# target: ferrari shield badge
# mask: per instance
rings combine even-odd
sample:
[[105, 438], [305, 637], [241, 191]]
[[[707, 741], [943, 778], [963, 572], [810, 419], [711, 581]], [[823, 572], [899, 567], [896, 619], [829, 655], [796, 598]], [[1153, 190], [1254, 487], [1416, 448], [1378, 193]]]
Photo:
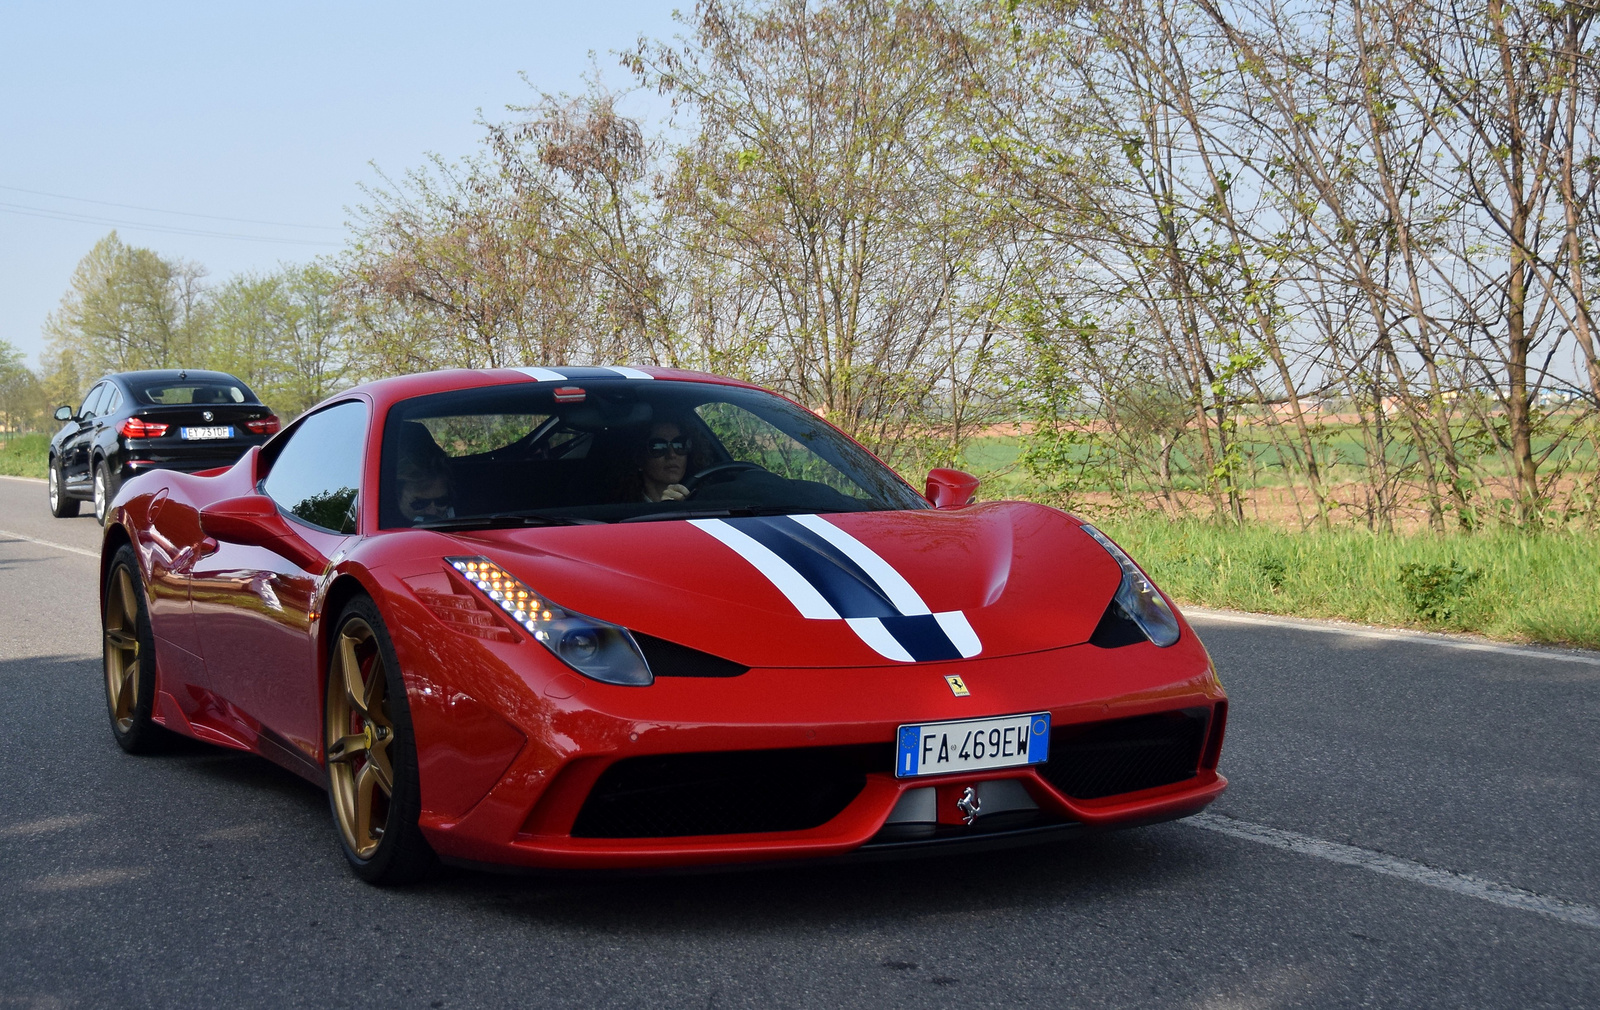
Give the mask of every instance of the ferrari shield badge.
[[944, 678], [953, 693], [956, 697], [966, 697], [971, 694], [960, 675], [946, 675]]

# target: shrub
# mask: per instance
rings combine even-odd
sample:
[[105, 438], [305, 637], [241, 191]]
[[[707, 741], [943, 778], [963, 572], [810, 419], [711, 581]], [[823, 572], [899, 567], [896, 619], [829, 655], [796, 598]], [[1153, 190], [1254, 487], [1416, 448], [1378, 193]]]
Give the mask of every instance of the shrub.
[[1402, 563], [1399, 570], [1399, 584], [1405, 600], [1416, 615], [1427, 621], [1447, 622], [1458, 616], [1460, 604], [1484, 574], [1481, 569], [1465, 567], [1454, 559], [1446, 564]]

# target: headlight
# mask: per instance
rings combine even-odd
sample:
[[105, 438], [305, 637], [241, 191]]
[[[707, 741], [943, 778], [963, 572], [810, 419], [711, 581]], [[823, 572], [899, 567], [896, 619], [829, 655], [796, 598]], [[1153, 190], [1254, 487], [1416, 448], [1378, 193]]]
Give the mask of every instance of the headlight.
[[1166, 647], [1178, 642], [1180, 631], [1176, 617], [1158, 590], [1126, 553], [1100, 531], [1089, 524], [1083, 524], [1080, 528], [1097, 542], [1116, 560], [1122, 571], [1122, 579], [1113, 601], [1134, 622], [1152, 643], [1160, 647]]
[[566, 610], [547, 600], [483, 556], [448, 557], [443, 559], [555, 656], [581, 674], [606, 683], [629, 686], [643, 686], [653, 683], [653, 676], [635, 641], [625, 628]]

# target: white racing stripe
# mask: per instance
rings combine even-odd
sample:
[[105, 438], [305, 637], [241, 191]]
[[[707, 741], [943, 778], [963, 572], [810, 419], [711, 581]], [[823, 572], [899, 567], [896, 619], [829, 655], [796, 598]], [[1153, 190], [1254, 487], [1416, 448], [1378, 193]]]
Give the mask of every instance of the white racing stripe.
[[532, 367], [519, 367], [512, 369], [539, 381], [566, 381], [566, 376], [560, 372], [548, 368]]
[[933, 615], [944, 632], [964, 658], [971, 658], [979, 654], [982, 650], [981, 642], [962, 611], [941, 612]]
[[810, 619], [839, 619], [840, 615], [816, 589], [787, 563], [763, 545], [732, 526], [717, 519], [689, 520], [689, 522], [722, 542], [758, 570], [796, 607], [803, 617]]
[[92, 558], [99, 559], [100, 555], [96, 552], [55, 542], [32, 537], [10, 531], [0, 530], [0, 537], [12, 538]]
[[1573, 924], [1600, 929], [1600, 909], [1466, 874], [1444, 870], [1374, 851], [1215, 814], [1203, 813], [1186, 819], [1182, 823], [1297, 854], [1310, 856], [1436, 888], [1510, 908], [1532, 912]]
[[654, 380], [654, 376], [640, 370], [628, 367], [614, 366], [602, 366], [624, 378], [637, 379]]
[[878, 618], [847, 618], [846, 622], [863, 642], [886, 658], [899, 662], [907, 663], [914, 662], [914, 657], [891, 635]]

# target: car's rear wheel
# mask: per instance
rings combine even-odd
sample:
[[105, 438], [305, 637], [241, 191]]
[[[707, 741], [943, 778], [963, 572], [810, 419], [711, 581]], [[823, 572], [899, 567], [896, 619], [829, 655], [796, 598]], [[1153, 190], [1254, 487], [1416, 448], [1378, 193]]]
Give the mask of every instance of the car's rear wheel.
[[110, 474], [106, 464], [102, 459], [95, 467], [93, 485], [93, 502], [94, 514], [97, 521], [104, 525], [109, 506], [109, 502], [112, 491], [110, 484]]
[[166, 730], [152, 721], [156, 673], [154, 642], [134, 548], [125, 545], [117, 551], [107, 572], [102, 619], [106, 696], [113, 737], [123, 750], [130, 753], [150, 753], [158, 750], [171, 739]]
[[50, 509], [53, 516], [57, 518], [68, 518], [78, 516], [81, 502], [68, 496], [65, 492], [59, 461], [52, 460], [49, 466], [47, 480]]
[[331, 808], [347, 861], [358, 876], [373, 884], [399, 884], [417, 881], [434, 869], [438, 860], [417, 825], [420, 800], [415, 750], [403, 682], [386, 628], [375, 604], [367, 597], [354, 598], [335, 622], [329, 661], [325, 713], [325, 739]]

